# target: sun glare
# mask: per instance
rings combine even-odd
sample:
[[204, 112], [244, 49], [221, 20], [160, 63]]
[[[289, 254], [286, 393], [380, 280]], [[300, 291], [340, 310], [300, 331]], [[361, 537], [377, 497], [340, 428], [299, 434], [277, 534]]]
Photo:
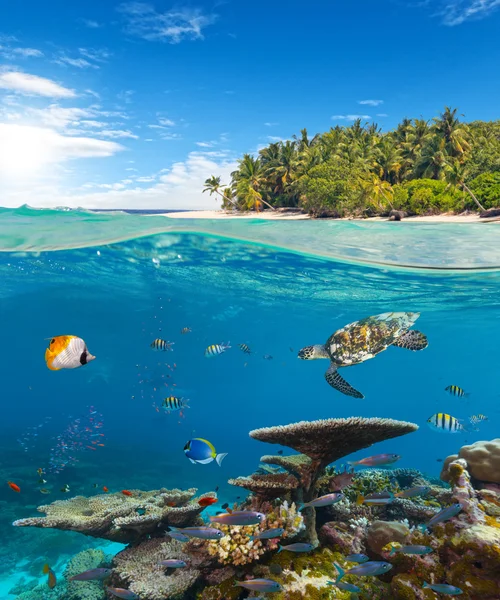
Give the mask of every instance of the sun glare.
[[12, 178], [35, 175], [39, 173], [46, 163], [50, 162], [51, 158], [50, 154], [50, 150], [47, 143], [46, 134], [43, 129], [29, 126], [7, 125], [0, 125], [0, 171], [5, 176]]

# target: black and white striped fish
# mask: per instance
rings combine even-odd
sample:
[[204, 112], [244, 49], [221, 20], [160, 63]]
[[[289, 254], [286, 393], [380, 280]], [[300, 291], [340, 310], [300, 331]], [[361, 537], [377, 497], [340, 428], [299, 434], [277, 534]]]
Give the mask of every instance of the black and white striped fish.
[[247, 354], [251, 354], [252, 353], [248, 345], [244, 343], [242, 343], [238, 345], [241, 351]]
[[163, 351], [172, 350], [172, 346], [175, 342], [171, 342], [158, 338], [151, 343], [151, 347], [155, 350]]
[[171, 396], [164, 399], [163, 404], [164, 407], [168, 412], [173, 411], [178, 411], [185, 408], [190, 408], [188, 403], [189, 399], [179, 398], [175, 396]]
[[469, 417], [469, 421], [472, 425], [476, 425], [480, 423], [481, 422], [488, 420], [488, 417], [482, 414], [477, 414], [479, 415], [473, 415]]
[[461, 433], [466, 431], [466, 430], [460, 421], [454, 417], [448, 414], [444, 413], [436, 413], [430, 417], [427, 421], [428, 424], [431, 428], [441, 432], [452, 433]]
[[456, 385], [450, 385], [445, 388], [445, 389], [449, 394], [458, 397], [466, 397], [470, 395], [463, 390], [463, 389]]
[[226, 345], [225, 343], [211, 345], [206, 348], [205, 353], [205, 357], [210, 358], [220, 354], [231, 348], [229, 341]]

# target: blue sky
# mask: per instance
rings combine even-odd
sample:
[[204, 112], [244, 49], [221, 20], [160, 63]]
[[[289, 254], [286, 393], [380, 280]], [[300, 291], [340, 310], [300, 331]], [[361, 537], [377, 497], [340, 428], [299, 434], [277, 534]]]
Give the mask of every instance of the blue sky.
[[305, 126], [311, 134], [326, 131], [334, 124], [348, 124], [358, 115], [389, 130], [404, 116], [432, 118], [447, 104], [460, 109], [467, 119], [500, 119], [500, 44], [500, 0], [359, 0], [261, 1], [169, 2], [53, 1], [20, 0], [0, 8], [0, 205], [172, 208], [216, 208], [215, 198], [200, 194], [204, 179], [218, 173], [226, 183], [241, 153], [254, 152], [270, 141], [288, 138]]

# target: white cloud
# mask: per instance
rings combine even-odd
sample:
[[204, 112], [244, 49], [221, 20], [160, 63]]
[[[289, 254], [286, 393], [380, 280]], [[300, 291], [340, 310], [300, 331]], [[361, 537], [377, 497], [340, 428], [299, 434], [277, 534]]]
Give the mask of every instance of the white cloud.
[[96, 133], [96, 134], [104, 137], [115, 138], [125, 138], [138, 139], [138, 136], [127, 130], [103, 130]]
[[359, 119], [365, 120], [369, 120], [371, 117], [367, 115], [349, 114], [347, 115], [334, 115], [330, 118], [333, 120], [342, 120], [355, 121]]
[[88, 27], [89, 28], [96, 29], [101, 27], [102, 25], [96, 21], [88, 19], [81, 19], [82, 23]]
[[203, 29], [216, 21], [216, 15], [210, 14], [203, 14], [200, 10], [185, 8], [172, 9], [164, 12], [157, 12], [152, 5], [140, 2], [127, 2], [120, 5], [118, 9], [124, 16], [126, 20], [126, 29], [129, 33], [150, 41], [162, 41], [174, 44], [186, 40], [192, 40], [203, 39]]
[[109, 157], [124, 149], [124, 147], [114, 142], [95, 139], [87, 137], [75, 137], [62, 135], [53, 129], [13, 124], [0, 123], [0, 168], [7, 172], [12, 169], [21, 173], [25, 170], [35, 169], [48, 163], [59, 163], [70, 159], [100, 157]]
[[279, 125], [279, 123], [275, 122], [266, 122], [263, 124], [267, 127], [271, 127]]
[[91, 128], [101, 128], [106, 126], [106, 123], [101, 121], [92, 120], [88, 120], [84, 119], [79, 122], [80, 127]]
[[384, 101], [383, 100], [379, 100], [367, 99], [369, 100], [364, 100], [358, 101], [358, 104], [362, 105], [366, 105], [375, 107], [380, 105], [384, 103]]
[[111, 53], [107, 49], [103, 48], [99, 49], [93, 48], [79, 48], [78, 50], [81, 55], [91, 60], [99, 62], [106, 62], [109, 57], [110, 59]]
[[267, 136], [267, 139], [271, 142], [278, 142], [283, 140], [284, 139], [278, 136]]
[[214, 143], [212, 142], [196, 142], [196, 145], [200, 147], [207, 148], [213, 147]]
[[117, 96], [118, 99], [126, 104], [130, 104], [133, 102], [132, 97], [135, 93], [135, 91], [133, 90], [125, 90], [123, 91], [118, 93]]
[[4, 57], [9, 59], [22, 58], [35, 58], [44, 56], [43, 52], [37, 49], [31, 48], [16, 47], [14, 48], [10, 47], [0, 46], [0, 54]]
[[466, 21], [474, 19], [479, 19], [487, 17], [500, 7], [500, 0], [455, 0], [453, 1], [447, 0], [443, 7], [441, 14], [445, 25], [452, 26], [460, 25]]
[[63, 129], [70, 125], [77, 126], [81, 124], [80, 119], [93, 116], [94, 112], [90, 109], [74, 108], [65, 108], [55, 104], [54, 104], [44, 109], [39, 109], [29, 108], [26, 115], [35, 117], [37, 121], [42, 122], [44, 125], [58, 129]]
[[177, 133], [161, 132], [160, 135], [161, 139], [166, 140], [178, 140], [182, 139], [182, 135], [179, 133]]
[[175, 126], [175, 122], [170, 119], [166, 118], [159, 118], [158, 121], [160, 124], [161, 125], [167, 127]]
[[49, 79], [18, 71], [9, 70], [5, 71], [0, 71], [0, 88], [5, 89], [25, 95], [37, 95], [46, 97], [61, 98], [72, 98], [76, 96], [74, 91], [64, 87]]
[[99, 66], [91, 63], [87, 60], [83, 58], [72, 58], [63, 55], [58, 58], [54, 62], [61, 65], [67, 65], [79, 68], [94, 68], [98, 70]]

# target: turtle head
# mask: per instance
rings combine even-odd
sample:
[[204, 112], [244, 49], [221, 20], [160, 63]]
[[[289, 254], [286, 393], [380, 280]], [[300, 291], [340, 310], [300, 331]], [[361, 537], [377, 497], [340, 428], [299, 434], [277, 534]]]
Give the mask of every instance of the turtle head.
[[307, 346], [301, 349], [298, 353], [298, 358], [305, 360], [309, 360], [329, 358], [326, 350], [324, 345], [314, 345], [310, 346]]

